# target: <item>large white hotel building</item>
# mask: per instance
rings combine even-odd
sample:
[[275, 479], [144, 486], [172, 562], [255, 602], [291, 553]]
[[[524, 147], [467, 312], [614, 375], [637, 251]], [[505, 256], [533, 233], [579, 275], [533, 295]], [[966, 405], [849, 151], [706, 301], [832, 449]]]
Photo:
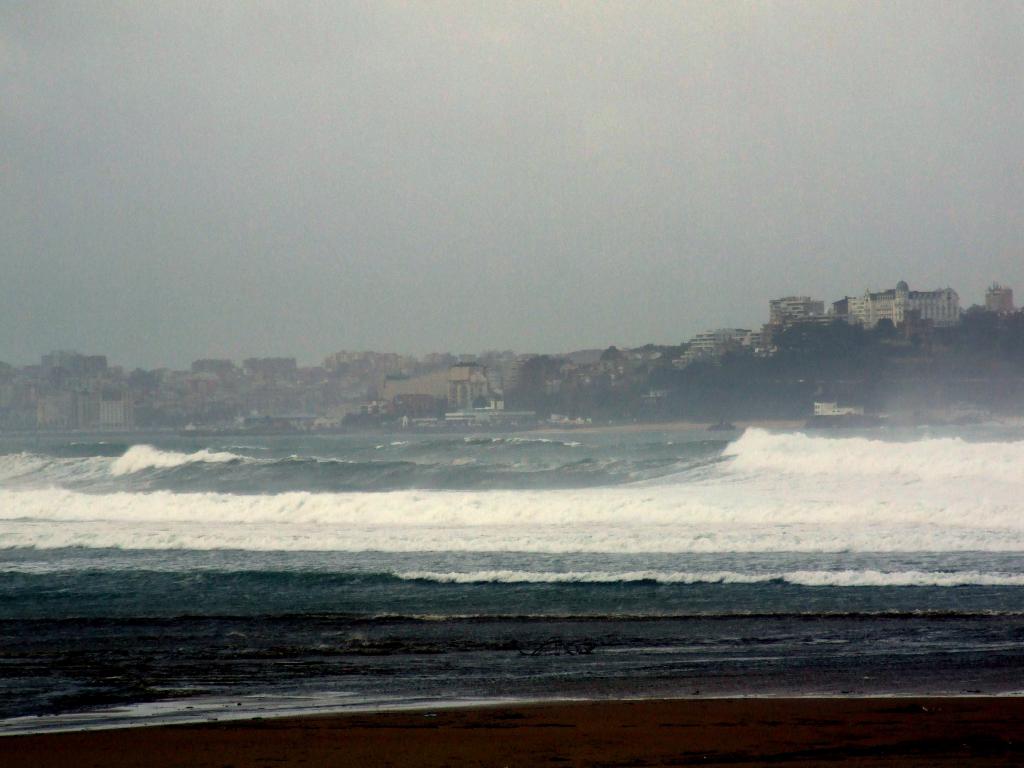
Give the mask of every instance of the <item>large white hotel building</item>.
[[832, 312], [835, 317], [870, 328], [875, 326], [879, 321], [887, 319], [897, 326], [902, 325], [911, 313], [918, 319], [932, 322], [936, 327], [953, 326], [960, 320], [959, 296], [951, 287], [930, 291], [911, 291], [906, 282], [900, 281], [895, 288], [880, 292], [867, 292], [861, 297], [846, 297], [833, 303]]

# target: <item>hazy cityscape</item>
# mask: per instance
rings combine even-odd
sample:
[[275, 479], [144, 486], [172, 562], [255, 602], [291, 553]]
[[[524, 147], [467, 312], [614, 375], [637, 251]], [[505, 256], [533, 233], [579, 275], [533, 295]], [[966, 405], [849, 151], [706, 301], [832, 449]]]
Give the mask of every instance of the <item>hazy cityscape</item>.
[[[993, 282], [981, 302], [962, 309], [957, 292], [950, 288], [917, 292], [902, 281], [890, 289], [844, 297], [830, 303], [804, 295], [769, 299], [766, 322], [759, 329], [723, 328], [704, 331], [679, 344], [576, 350], [553, 356], [492, 350], [476, 354], [437, 353], [416, 357], [376, 351], [337, 351], [315, 366], [300, 366], [295, 358], [196, 359], [188, 370], [125, 368], [102, 355], [59, 350], [42, 355], [40, 364], [18, 368], [0, 363], [0, 425], [4, 430], [87, 431], [161, 430], [328, 431], [382, 427], [404, 429], [500, 429], [622, 421], [797, 418], [813, 415], [894, 411], [899, 418], [929, 421], [978, 420], [997, 414], [1017, 416], [1021, 411], [1015, 396], [1024, 385], [1024, 320], [1015, 307], [1012, 289]], [[850, 343], [873, 351], [868, 360], [850, 354]]]
[[729, 765], [906, 767], [1024, 766], [1024, 0], [216, 0], [8, 0], [0, 15], [0, 767], [172, 768]]

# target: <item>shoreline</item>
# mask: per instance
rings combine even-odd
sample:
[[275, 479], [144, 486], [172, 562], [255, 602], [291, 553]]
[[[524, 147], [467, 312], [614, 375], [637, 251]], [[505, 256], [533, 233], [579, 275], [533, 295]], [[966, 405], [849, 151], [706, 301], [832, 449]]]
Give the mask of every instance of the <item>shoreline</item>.
[[6, 738], [193, 726], [313, 718], [329, 718], [405, 714], [442, 711], [453, 712], [530, 707], [624, 703], [666, 703], [771, 701], [890, 701], [932, 699], [952, 700], [975, 699], [1024, 699], [1024, 689], [1001, 692], [924, 692], [868, 693], [796, 692], [781, 689], [778, 693], [737, 694], [733, 692], [649, 696], [639, 695], [608, 696], [494, 697], [443, 699], [412, 698], [391, 701], [371, 700], [349, 704], [340, 703], [339, 699], [318, 703], [293, 704], [291, 698], [270, 698], [261, 706], [250, 705], [241, 710], [234, 709], [239, 697], [219, 697], [207, 700], [191, 699], [192, 705], [170, 709], [160, 714], [165, 701], [147, 702], [104, 709], [48, 715], [23, 715], [0, 721], [0, 741]]
[[7, 736], [0, 738], [0, 763], [7, 767], [75, 765], [103, 765], [115, 768], [188, 766], [329, 765], [538, 765], [699, 764], [760, 765], [855, 764], [860, 766], [1009, 765], [1024, 763], [1024, 696], [931, 696], [877, 697], [772, 697], [597, 700], [490, 704], [464, 707], [425, 706], [412, 710], [257, 718], [190, 724]]
[[[0, 721], [0, 741], [7, 737], [36, 736], [190, 726], [214, 723], [228, 723], [299, 718], [412, 713], [440, 710], [465, 710], [538, 705], [548, 703], [581, 703], [592, 699], [561, 698], [499, 697], [444, 699], [411, 698], [391, 701], [371, 700], [350, 704], [341, 703], [342, 697], [320, 697], [324, 703], [314, 703], [315, 697], [268, 697], [261, 707], [252, 703], [240, 710], [234, 709], [241, 698], [263, 698], [258, 694], [251, 697], [219, 697], [208, 699], [188, 699], [180, 702], [168, 701], [142, 702], [118, 707], [50, 715], [23, 715]], [[309, 703], [295, 704], [295, 699], [309, 698]], [[186, 700], [194, 703], [183, 707]], [[28, 727], [18, 728], [23, 723]]]

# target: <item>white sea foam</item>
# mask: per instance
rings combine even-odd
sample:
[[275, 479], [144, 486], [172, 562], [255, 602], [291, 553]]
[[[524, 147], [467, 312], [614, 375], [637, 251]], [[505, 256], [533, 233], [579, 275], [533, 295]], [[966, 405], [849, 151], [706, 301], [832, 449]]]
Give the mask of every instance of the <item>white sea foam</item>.
[[[656, 484], [561, 490], [399, 491], [379, 493], [324, 493], [236, 494], [151, 492], [81, 493], [58, 488], [0, 489], [0, 546], [166, 548], [281, 550], [395, 551], [672, 552], [1024, 551], [1024, 443], [970, 443], [948, 439], [898, 443], [852, 438], [814, 437], [750, 430], [727, 449], [727, 460]], [[244, 459], [230, 453], [175, 453], [137, 445], [109, 466], [113, 475], [200, 461], [224, 462]]]
[[987, 498], [944, 488], [931, 497], [876, 494], [838, 498], [815, 487], [765, 491], [764, 486], [704, 485], [536, 491], [346, 493], [289, 493], [265, 495], [172, 492], [87, 494], [55, 489], [0, 491], [0, 540], [7, 546], [75, 546], [145, 548], [212, 548], [413, 551], [659, 552], [856, 551], [1024, 551], [1024, 522], [1016, 502]]
[[900, 442], [854, 437], [835, 438], [795, 433], [773, 433], [759, 429], [748, 429], [724, 450], [724, 456], [731, 457], [730, 468], [735, 472], [775, 472], [792, 475], [893, 478], [905, 483], [917, 481], [947, 481], [955, 479], [987, 479], [1021, 484], [1024, 479], [1024, 442], [968, 442], [958, 438], [939, 438]]
[[204, 449], [189, 454], [158, 449], [150, 445], [132, 445], [122, 456], [113, 461], [110, 467], [110, 475], [119, 476], [150, 469], [160, 469], [171, 468], [197, 462], [224, 463], [243, 459], [243, 457], [226, 451], [216, 452]]
[[776, 581], [805, 586], [875, 587], [884, 586], [937, 586], [944, 587], [974, 585], [997, 586], [1024, 586], [1024, 573], [991, 573], [974, 571], [952, 572], [931, 572], [913, 571], [885, 572], [874, 570], [812, 571], [799, 571], [768, 573], [744, 573], [732, 571], [701, 572], [653, 571], [608, 572], [604, 571], [564, 572], [538, 572], [507, 570], [487, 570], [470, 572], [445, 572], [413, 571], [396, 574], [401, 579], [460, 584], [479, 583], [594, 583], [603, 584], [649, 582], [665, 584], [735, 583], [746, 584]]

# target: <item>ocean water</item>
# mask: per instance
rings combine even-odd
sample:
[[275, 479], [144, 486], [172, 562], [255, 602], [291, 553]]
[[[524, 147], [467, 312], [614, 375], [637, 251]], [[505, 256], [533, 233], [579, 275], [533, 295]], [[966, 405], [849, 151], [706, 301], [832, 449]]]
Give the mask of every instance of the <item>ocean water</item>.
[[512, 698], [812, 694], [1019, 693], [1024, 684], [1024, 430], [989, 425], [952, 432], [883, 430], [861, 433], [649, 431], [465, 436], [432, 434], [186, 438], [173, 436], [0, 438], [0, 732], [137, 722]]

